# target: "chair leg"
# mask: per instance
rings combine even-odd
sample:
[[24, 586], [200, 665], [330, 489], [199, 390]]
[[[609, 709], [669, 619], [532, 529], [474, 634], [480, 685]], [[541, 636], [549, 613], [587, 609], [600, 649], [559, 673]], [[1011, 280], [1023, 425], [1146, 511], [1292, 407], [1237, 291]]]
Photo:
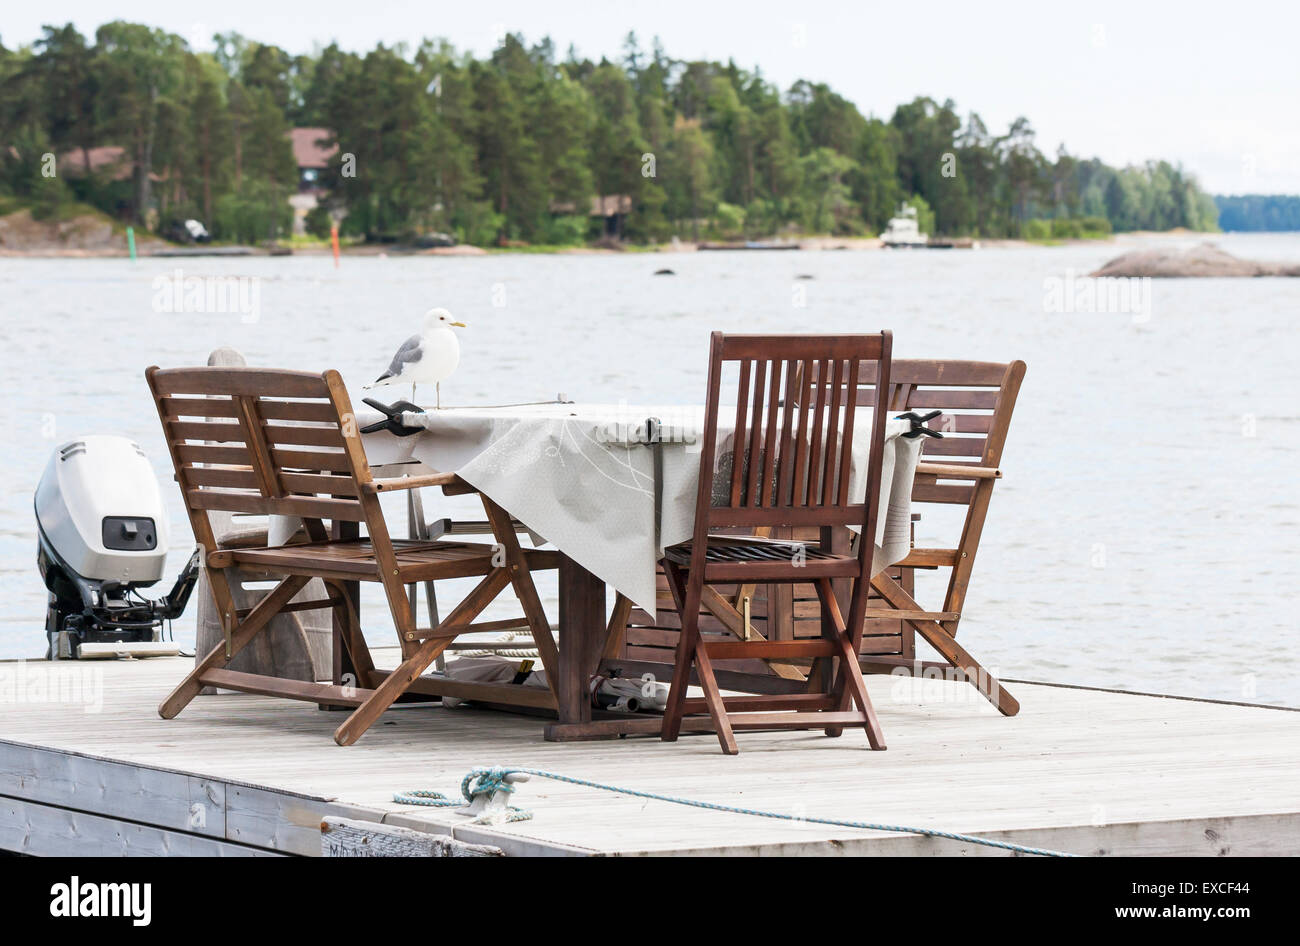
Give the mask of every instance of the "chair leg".
[[[696, 626], [693, 641], [695, 666], [708, 710], [716, 731], [721, 747], [725, 754], [734, 755], [738, 754], [738, 748], [712, 667], [711, 661], [699, 639], [697, 615], [693, 622]], [[687, 673], [687, 681], [690, 673], [688, 666]], [[677, 723], [680, 728], [680, 715]]]
[[661, 736], [664, 741], [676, 741], [680, 731], [685, 699], [693, 665], [696, 669], [708, 709], [724, 753], [733, 755], [739, 752], [713, 672], [711, 662], [700, 644], [698, 624], [699, 598], [692, 603], [684, 583], [680, 568], [671, 563], [666, 563], [666, 576], [681, 618], [681, 631]]
[[[829, 612], [835, 633], [835, 642], [839, 650], [840, 664], [832, 691], [836, 698], [836, 707], [841, 711], [847, 708], [850, 696], [865, 717], [864, 727], [872, 750], [882, 750], [886, 748], [882, 729], [866, 688], [865, 681], [858, 664], [856, 640], [847, 627], [829, 579], [821, 579], [816, 585], [819, 596]], [[827, 736], [838, 736], [842, 731], [842, 726], [827, 727]]]
[[355, 743], [368, 729], [429, 666], [446, 648], [451, 639], [443, 638], [426, 640], [375, 689], [373, 695], [354, 710], [335, 732], [334, 739], [339, 746], [349, 746]]
[[364, 688], [372, 688], [374, 680], [374, 666], [373, 659], [361, 629], [359, 617], [348, 596], [343, 582], [327, 580], [325, 585], [332, 589], [339, 602], [335, 607], [339, 625], [342, 629], [342, 640], [357, 676], [357, 685]]
[[[225, 640], [219, 643], [195, 667], [160, 705], [158, 711], [163, 719], [175, 718], [202, 689], [200, 677], [209, 670], [223, 668], [267, 626], [271, 620], [310, 580], [308, 576], [290, 576], [285, 578], [236, 625], [231, 632], [230, 652], [227, 656]], [[215, 589], [215, 581], [210, 578], [209, 584]]]
[[[354, 710], [335, 732], [335, 741], [342, 746], [352, 745], [428, 667], [454, 639], [454, 635], [427, 639], [419, 643], [399, 666], [383, 680], [368, 699]], [[438, 631], [452, 631], [466, 626], [492, 602], [510, 582], [504, 569], [496, 569], [482, 580], [456, 607], [439, 626]], [[409, 615], [405, 610], [405, 598], [399, 598], [396, 606], [389, 608], [398, 624]]]
[[[829, 693], [836, 698], [835, 707], [837, 711], [846, 711], [848, 703], [842, 669], [834, 658], [815, 658], [808, 677], [808, 693]], [[829, 581], [812, 583], [821, 605], [824, 616], [822, 623], [822, 637], [838, 647], [838, 637], [844, 622], [838, 600], [834, 593], [834, 587]], [[840, 725], [827, 726], [824, 733], [829, 737], [840, 737], [845, 727]]]
[[866, 688], [865, 681], [856, 658], [856, 652], [851, 639], [847, 633], [842, 632], [838, 638], [844, 671], [841, 686], [845, 686], [865, 718], [864, 727], [870, 745], [873, 750], [883, 750], [887, 748], [879, 721]]
[[519, 543], [513, 520], [505, 510], [486, 496], [479, 493], [497, 544], [505, 552], [505, 566], [515, 594], [523, 610], [553, 693], [559, 678], [559, 660], [558, 651], [549, 623], [532, 579], [531, 572]]
[[969, 683], [1005, 716], [1014, 716], [1020, 711], [1018, 700], [1002, 687], [998, 680], [977, 661], [950, 635], [934, 622], [914, 621], [909, 622], [920, 635], [951, 664], [962, 672]]
[[[1005, 716], [1015, 716], [1020, 708], [1017, 700], [937, 622], [909, 620], [907, 623], [953, 666], [960, 670], [969, 682]], [[924, 610], [914, 598], [886, 575], [882, 574], [873, 579], [873, 587], [892, 607], [902, 610]]]
[[[412, 539], [428, 540], [432, 538], [425, 516], [420, 488], [407, 490], [408, 537]], [[428, 626], [433, 627], [439, 624], [438, 608], [435, 584], [431, 579], [423, 583], [429, 622]], [[418, 612], [419, 584], [412, 584], [409, 590], [410, 606], [413, 620], [418, 624]], [[435, 664], [438, 670], [444, 670], [444, 656], [440, 655]]]
[[625, 642], [627, 625], [630, 618], [633, 602], [619, 592], [616, 597], [607, 630], [606, 641], [602, 649], [601, 660], [615, 660], [620, 656]]
[[665, 572], [670, 590], [679, 610], [680, 620], [679, 640], [675, 654], [674, 667], [665, 707], [661, 737], [663, 741], [673, 742], [678, 738], [694, 653], [693, 643], [689, 640], [690, 628], [694, 627], [698, 633], [696, 623], [688, 621], [683, 603], [685, 595], [681, 591], [679, 586], [681, 578], [680, 572], [670, 563], [665, 563]]

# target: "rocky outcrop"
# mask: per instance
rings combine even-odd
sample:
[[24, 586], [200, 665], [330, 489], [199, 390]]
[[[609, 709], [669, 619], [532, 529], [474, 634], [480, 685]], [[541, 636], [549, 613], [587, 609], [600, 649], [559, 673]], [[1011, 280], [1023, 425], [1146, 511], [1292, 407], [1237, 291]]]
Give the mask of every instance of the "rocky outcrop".
[[[98, 256], [127, 255], [128, 248], [124, 230], [115, 227], [113, 221], [105, 215], [88, 213], [80, 214], [63, 219], [39, 220], [33, 218], [29, 210], [24, 209], [0, 217], [0, 255], [53, 255]], [[146, 234], [137, 234], [137, 248], [142, 254], [150, 247], [165, 245]]]
[[1300, 264], [1267, 263], [1240, 259], [1209, 242], [1188, 249], [1164, 248], [1133, 250], [1111, 260], [1090, 275], [1097, 277], [1245, 277], [1268, 276], [1300, 276]]

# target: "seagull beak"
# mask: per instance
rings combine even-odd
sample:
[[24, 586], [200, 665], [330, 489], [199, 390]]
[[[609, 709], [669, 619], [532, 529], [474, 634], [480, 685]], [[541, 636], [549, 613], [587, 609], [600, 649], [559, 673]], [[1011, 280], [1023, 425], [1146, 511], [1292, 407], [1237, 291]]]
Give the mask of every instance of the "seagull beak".
[[458, 327], [467, 327], [466, 323], [459, 321], [455, 321], [450, 323], [451, 326]]

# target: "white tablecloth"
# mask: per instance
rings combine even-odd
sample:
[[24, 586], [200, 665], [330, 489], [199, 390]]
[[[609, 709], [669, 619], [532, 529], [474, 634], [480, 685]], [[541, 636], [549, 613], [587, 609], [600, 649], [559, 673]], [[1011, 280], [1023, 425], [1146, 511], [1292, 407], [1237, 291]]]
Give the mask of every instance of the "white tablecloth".
[[[689, 539], [693, 531], [704, 408], [553, 403], [505, 408], [456, 408], [403, 415], [404, 424], [423, 427], [428, 432], [401, 438], [385, 431], [364, 436], [365, 449], [372, 467], [417, 461], [435, 472], [456, 472], [555, 547], [651, 614], [655, 611], [655, 569], [663, 548]], [[899, 436], [911, 427], [906, 421], [889, 420], [881, 481], [884, 516], [879, 518], [874, 566], [877, 572], [905, 556], [909, 546], [911, 489], [921, 441]], [[856, 416], [851, 472], [852, 492], [864, 493], [870, 416], [865, 409]], [[661, 421], [661, 480], [656, 489], [655, 450], [645, 443], [647, 417]], [[718, 487], [731, 468], [732, 442], [728, 432], [719, 429]], [[356, 413], [361, 427], [381, 417], [364, 408]]]

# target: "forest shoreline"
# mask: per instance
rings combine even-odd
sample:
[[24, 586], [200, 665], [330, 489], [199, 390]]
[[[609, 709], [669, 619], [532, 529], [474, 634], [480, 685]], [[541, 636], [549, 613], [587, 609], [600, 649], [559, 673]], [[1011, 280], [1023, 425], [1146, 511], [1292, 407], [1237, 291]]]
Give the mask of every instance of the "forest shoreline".
[[[105, 226], [103, 221], [87, 215], [56, 222], [33, 221], [25, 211], [0, 217], [0, 258], [54, 259], [125, 258], [130, 255], [124, 228]], [[596, 245], [533, 245], [498, 247], [481, 247], [468, 244], [422, 249], [391, 244], [363, 243], [341, 246], [340, 255], [354, 257], [487, 256], [504, 254], [577, 255], [622, 255], [632, 253], [670, 254], [696, 252], [705, 241], [678, 241], [658, 244], [627, 244], [616, 247]], [[328, 242], [270, 246], [212, 245], [213, 253], [205, 253], [207, 247], [173, 245], [145, 232], [136, 237], [138, 257], [181, 259], [228, 255], [240, 257], [286, 255], [286, 249], [295, 256], [328, 256], [332, 252]], [[1177, 228], [1168, 231], [1112, 234], [1094, 238], [1058, 238], [1043, 240], [996, 238], [976, 240], [979, 249], [1018, 248], [1109, 244], [1122, 237], [1177, 236], [1193, 235], [1193, 231]], [[817, 235], [779, 240], [809, 251], [867, 251], [884, 249], [881, 239], [874, 237]]]

